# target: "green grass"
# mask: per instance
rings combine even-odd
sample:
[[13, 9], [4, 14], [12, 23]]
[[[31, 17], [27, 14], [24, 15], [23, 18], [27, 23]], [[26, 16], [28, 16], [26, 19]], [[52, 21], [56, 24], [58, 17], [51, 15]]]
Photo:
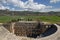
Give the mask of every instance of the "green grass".
[[58, 16], [0, 16], [0, 23], [3, 23], [8, 22], [14, 19], [17, 19], [24, 18], [24, 19], [26, 22], [28, 18], [32, 19], [34, 21], [38, 20], [43, 21], [55, 23], [60, 22], [60, 17]]

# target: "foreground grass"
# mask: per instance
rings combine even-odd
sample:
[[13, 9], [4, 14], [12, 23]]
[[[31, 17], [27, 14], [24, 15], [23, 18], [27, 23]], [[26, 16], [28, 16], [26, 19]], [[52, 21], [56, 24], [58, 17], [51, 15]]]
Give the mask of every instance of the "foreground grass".
[[32, 19], [34, 21], [38, 20], [43, 21], [54, 23], [60, 22], [60, 17], [58, 16], [0, 16], [0, 23], [3, 23], [8, 22], [14, 19], [16, 20], [21, 18], [25, 18], [24, 19], [26, 22], [28, 18]]

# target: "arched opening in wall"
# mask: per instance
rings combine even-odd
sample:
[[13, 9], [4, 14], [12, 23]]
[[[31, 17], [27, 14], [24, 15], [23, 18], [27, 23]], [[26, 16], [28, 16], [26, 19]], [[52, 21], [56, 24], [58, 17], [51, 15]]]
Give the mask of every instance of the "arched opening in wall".
[[[53, 24], [48, 28], [47, 27], [46, 32], [45, 29], [43, 33], [41, 29], [39, 31], [39, 27], [37, 30], [33, 30], [31, 34], [27, 35], [27, 37], [34, 38], [39, 38], [37, 37], [41, 38], [49, 36], [53, 34], [57, 31], [57, 27]], [[40, 24], [40, 26], [41, 26], [41, 25]]]

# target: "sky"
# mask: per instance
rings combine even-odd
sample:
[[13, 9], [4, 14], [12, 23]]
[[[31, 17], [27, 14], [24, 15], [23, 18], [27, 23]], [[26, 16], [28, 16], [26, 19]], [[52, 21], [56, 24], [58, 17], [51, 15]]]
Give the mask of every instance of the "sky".
[[60, 0], [0, 0], [0, 11], [2, 9], [3, 10], [8, 9], [14, 11], [34, 11], [43, 12], [56, 11], [60, 11]]

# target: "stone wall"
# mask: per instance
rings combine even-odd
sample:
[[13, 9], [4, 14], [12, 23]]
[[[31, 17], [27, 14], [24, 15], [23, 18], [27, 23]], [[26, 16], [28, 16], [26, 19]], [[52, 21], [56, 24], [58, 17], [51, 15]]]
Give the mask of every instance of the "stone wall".
[[14, 27], [15, 31], [15, 34], [18, 35], [23, 36], [24, 35], [25, 36], [32, 32], [32, 28], [33, 29], [39, 24], [34, 22], [33, 23], [29, 22], [16, 22]]
[[20, 21], [20, 22], [8, 23], [3, 24], [4, 27], [12, 33], [17, 35], [18, 36], [32, 36], [32, 34], [38, 34], [39, 35], [43, 33], [44, 31], [45, 33], [45, 29], [46, 30], [48, 25], [47, 24], [45, 25], [44, 23], [35, 21]]
[[8, 31], [12, 32], [12, 23], [4, 23], [3, 25]]

